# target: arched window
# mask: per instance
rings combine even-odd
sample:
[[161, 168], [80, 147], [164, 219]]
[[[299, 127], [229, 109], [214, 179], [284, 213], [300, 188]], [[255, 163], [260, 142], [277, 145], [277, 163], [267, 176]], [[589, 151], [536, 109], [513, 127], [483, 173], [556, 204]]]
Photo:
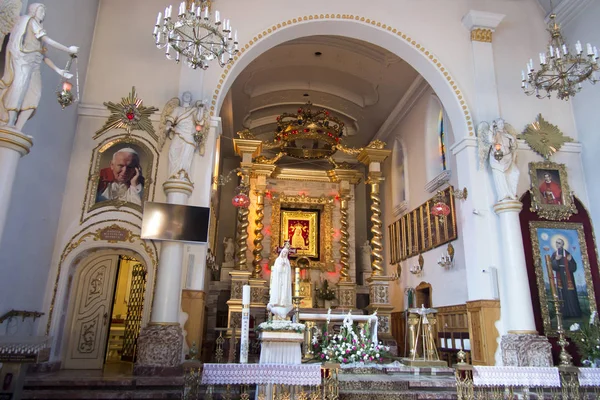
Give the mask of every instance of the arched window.
[[439, 143], [439, 149], [441, 161], [442, 171], [447, 170], [446, 151], [445, 139], [444, 120], [444, 115], [443, 110], [440, 110], [438, 119], [439, 121], [438, 127]]
[[403, 143], [399, 138], [395, 138], [393, 146], [392, 159], [392, 191], [393, 191], [392, 195], [394, 214], [398, 215], [406, 209], [407, 205], [407, 191], [406, 156]]

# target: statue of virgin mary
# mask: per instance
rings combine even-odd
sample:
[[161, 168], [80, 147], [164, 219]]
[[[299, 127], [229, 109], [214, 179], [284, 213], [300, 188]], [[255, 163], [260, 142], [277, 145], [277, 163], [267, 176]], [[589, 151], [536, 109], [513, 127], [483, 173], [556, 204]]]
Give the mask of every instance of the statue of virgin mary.
[[275, 262], [272, 268], [270, 280], [270, 295], [269, 302], [266, 309], [275, 315], [275, 319], [285, 320], [288, 314], [292, 309], [292, 278], [290, 262], [288, 258], [289, 248], [289, 242], [286, 242]]

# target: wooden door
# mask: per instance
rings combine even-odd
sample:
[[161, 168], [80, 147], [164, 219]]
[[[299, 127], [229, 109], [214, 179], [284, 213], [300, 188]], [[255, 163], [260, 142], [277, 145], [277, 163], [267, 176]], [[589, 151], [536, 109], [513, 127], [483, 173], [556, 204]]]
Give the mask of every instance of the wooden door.
[[107, 338], [110, 322], [115, 285], [119, 263], [119, 255], [99, 255], [90, 259], [81, 267], [71, 301], [74, 302], [71, 313], [71, 326], [68, 347], [64, 368], [69, 369], [102, 369], [104, 362]]

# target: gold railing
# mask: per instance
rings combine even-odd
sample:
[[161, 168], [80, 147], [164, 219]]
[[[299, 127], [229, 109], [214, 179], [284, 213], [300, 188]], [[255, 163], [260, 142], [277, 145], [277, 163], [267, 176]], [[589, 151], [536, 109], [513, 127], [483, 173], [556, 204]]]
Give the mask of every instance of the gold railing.
[[558, 367], [560, 376], [561, 387], [517, 387], [509, 385], [491, 386], [475, 386], [473, 380], [473, 366], [465, 363], [459, 363], [455, 365], [455, 373], [457, 397], [458, 400], [504, 400], [521, 399], [542, 400], [546, 399], [559, 400], [569, 400], [600, 399], [600, 386], [596, 387], [580, 387], [578, 378], [579, 368], [575, 367]]
[[256, 399], [265, 400], [268, 396], [274, 400], [298, 399], [315, 400], [339, 400], [339, 364], [322, 364], [321, 369], [321, 384], [317, 386], [283, 385], [278, 384], [272, 385], [202, 385], [202, 364], [198, 362], [184, 365], [184, 385], [182, 395], [182, 400], [214, 400], [218, 399], [227, 400], [239, 399], [244, 400]]

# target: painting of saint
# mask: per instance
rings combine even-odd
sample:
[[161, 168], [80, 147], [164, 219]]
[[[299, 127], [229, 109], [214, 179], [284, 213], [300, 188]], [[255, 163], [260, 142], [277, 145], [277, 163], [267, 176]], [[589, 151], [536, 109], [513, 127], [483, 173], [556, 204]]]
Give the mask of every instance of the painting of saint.
[[537, 184], [541, 197], [541, 204], [563, 205], [562, 194], [562, 187], [559, 173], [557, 170], [541, 169], [537, 169], [538, 186]]
[[308, 248], [308, 233], [309, 225], [307, 221], [300, 221], [290, 220], [288, 227], [288, 234], [291, 239], [291, 247], [301, 250]]
[[560, 308], [565, 328], [574, 323], [586, 323], [595, 307], [594, 288], [587, 283], [592, 281], [582, 224], [577, 224], [546, 222], [530, 222], [531, 234], [536, 260], [536, 274], [543, 276], [544, 287], [540, 289], [540, 298], [545, 300], [547, 312], [544, 319], [552, 330], [556, 329], [556, 320], [553, 301], [555, 293], [560, 302]]
[[144, 199], [145, 182], [144, 173], [144, 165], [147, 160], [145, 151], [139, 146], [133, 143], [126, 143], [120, 142], [104, 150], [99, 156], [99, 170], [97, 173], [97, 183], [95, 195], [95, 205], [128, 204], [141, 207]]

